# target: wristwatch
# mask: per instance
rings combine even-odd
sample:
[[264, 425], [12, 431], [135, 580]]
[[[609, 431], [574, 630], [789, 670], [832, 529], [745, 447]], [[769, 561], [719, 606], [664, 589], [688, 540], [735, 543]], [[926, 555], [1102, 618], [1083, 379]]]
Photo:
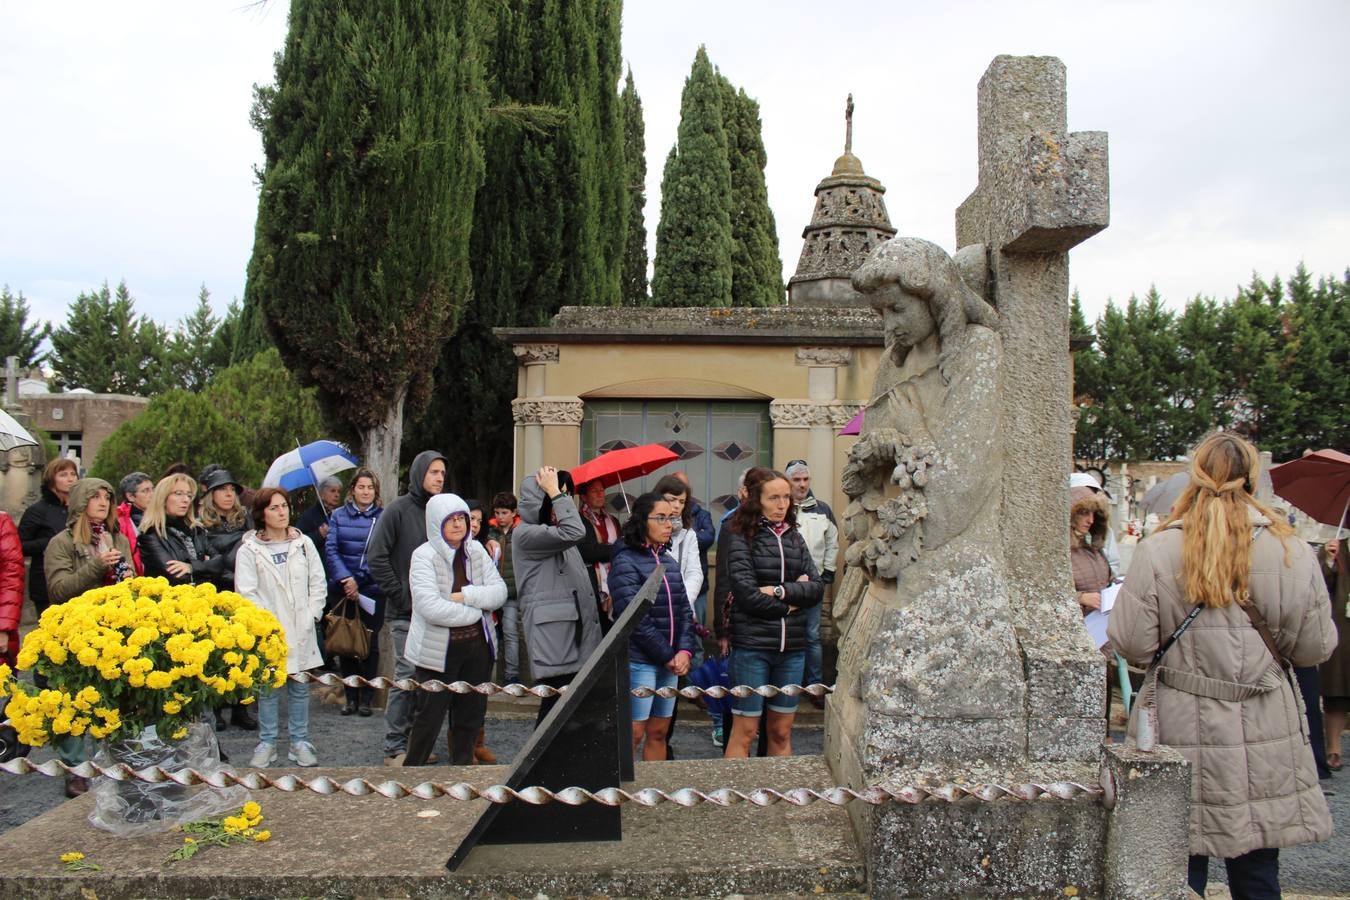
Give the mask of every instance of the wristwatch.
[[779, 600], [783, 600], [785, 596], [785, 590], [784, 586], [780, 584], [780, 585], [774, 587], [773, 592], [773, 596]]

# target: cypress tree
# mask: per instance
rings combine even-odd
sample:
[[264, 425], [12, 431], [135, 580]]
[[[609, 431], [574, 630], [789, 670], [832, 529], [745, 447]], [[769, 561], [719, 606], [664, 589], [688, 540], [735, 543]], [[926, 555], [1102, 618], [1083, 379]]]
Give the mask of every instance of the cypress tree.
[[388, 0], [292, 0], [285, 50], [277, 56], [275, 88], [258, 89], [254, 118], [263, 138], [264, 160], [254, 251], [249, 267], [245, 301], [261, 314], [287, 365], [304, 384], [314, 384], [325, 416], [344, 434], [361, 436], [363, 457], [393, 491], [405, 401], [415, 406], [429, 394], [432, 363], [469, 295], [468, 241], [475, 193], [482, 179], [481, 126], [488, 99], [483, 83], [483, 1], [393, 3]]
[[731, 173], [730, 214], [733, 244], [732, 257], [732, 306], [774, 306], [783, 303], [784, 289], [775, 220], [769, 205], [764, 171], [767, 162], [758, 103], [747, 95], [743, 89], [738, 90], [724, 77], [719, 76], [723, 93], [723, 119], [726, 132]]
[[35, 364], [38, 359], [37, 347], [52, 333], [50, 323], [37, 322], [29, 323], [30, 307], [22, 292], [12, 294], [8, 285], [4, 285], [0, 292], [0, 360], [11, 355], [18, 357], [18, 367], [25, 369]]
[[628, 212], [626, 241], [621, 274], [621, 298], [625, 305], [637, 306], [646, 305], [648, 298], [648, 258], [644, 211], [646, 203], [645, 184], [647, 171], [645, 156], [645, 130], [641, 100], [635, 88], [630, 67], [620, 99], [623, 113], [624, 143], [624, 164]]
[[726, 130], [723, 125], [723, 100], [719, 77], [712, 67], [704, 47], [700, 46], [683, 90], [677, 144], [668, 157], [662, 183], [662, 208], [657, 234], [652, 303], [658, 306], [697, 306], [724, 307], [732, 304], [731, 170]]
[[504, 486], [511, 473], [511, 456], [500, 451], [513, 443], [510, 403], [516, 392], [515, 359], [491, 331], [496, 326], [542, 326], [562, 305], [618, 305], [626, 218], [622, 117], [618, 94], [620, 5], [616, 0], [529, 0], [495, 6], [488, 47], [493, 110], [484, 131], [485, 177], [475, 199], [471, 246], [473, 296], [452, 340], [446, 344], [437, 364], [438, 401], [409, 431], [419, 446], [454, 447], [449, 483], [466, 492], [485, 495]]

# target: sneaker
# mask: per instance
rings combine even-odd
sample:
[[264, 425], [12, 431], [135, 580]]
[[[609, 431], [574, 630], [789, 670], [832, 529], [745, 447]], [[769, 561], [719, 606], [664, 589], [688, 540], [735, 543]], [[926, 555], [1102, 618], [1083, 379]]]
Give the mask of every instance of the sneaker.
[[277, 752], [274, 744], [263, 742], [259, 742], [255, 747], [249, 765], [254, 768], [262, 768], [271, 765], [275, 760], [277, 756]]
[[724, 734], [723, 727], [717, 726], [712, 729], [711, 735], [711, 739], [713, 746], [720, 749], [724, 747]]
[[292, 742], [288, 756], [289, 761], [293, 762], [302, 767], [313, 767], [318, 765], [318, 759], [314, 746], [306, 741]]

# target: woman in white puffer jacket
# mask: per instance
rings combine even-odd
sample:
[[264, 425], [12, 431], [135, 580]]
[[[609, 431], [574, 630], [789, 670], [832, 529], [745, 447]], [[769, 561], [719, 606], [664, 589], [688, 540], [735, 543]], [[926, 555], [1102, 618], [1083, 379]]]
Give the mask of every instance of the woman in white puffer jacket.
[[[491, 612], [504, 604], [508, 590], [486, 549], [471, 537], [468, 504], [454, 493], [432, 496], [425, 509], [427, 542], [413, 551], [409, 575], [412, 612], [404, 656], [415, 668], [415, 679], [480, 683], [489, 680], [495, 655], [494, 630]], [[404, 766], [425, 765], [448, 710], [450, 717], [451, 765], [472, 765], [474, 746], [485, 719], [486, 695], [418, 691]]]

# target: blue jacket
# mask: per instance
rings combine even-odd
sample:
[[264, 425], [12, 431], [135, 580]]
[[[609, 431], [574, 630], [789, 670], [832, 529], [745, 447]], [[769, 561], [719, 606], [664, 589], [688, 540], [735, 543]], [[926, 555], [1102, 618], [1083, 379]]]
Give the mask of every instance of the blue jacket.
[[717, 530], [713, 522], [711, 513], [696, 501], [690, 500], [693, 505], [692, 516], [692, 526], [697, 538], [700, 562], [704, 576], [700, 596], [706, 595], [708, 591], [708, 551], [713, 545], [716, 539]]
[[363, 513], [350, 501], [335, 509], [329, 521], [329, 532], [324, 548], [327, 570], [330, 576], [330, 588], [336, 589], [339, 582], [349, 577], [356, 578], [359, 591], [367, 596], [377, 600], [381, 598], [381, 588], [369, 569], [368, 542], [371, 531], [383, 510], [374, 504]]
[[[698, 639], [694, 632], [692, 612], [680, 575], [679, 565], [663, 548], [659, 555], [659, 562], [665, 566], [663, 586], [659, 588], [654, 602], [629, 639], [630, 661], [652, 665], [663, 666], [682, 650], [694, 655], [698, 648]], [[613, 604], [613, 616], [618, 619], [656, 567], [658, 556], [650, 547], [631, 548], [621, 539], [615, 543], [608, 583]]]

